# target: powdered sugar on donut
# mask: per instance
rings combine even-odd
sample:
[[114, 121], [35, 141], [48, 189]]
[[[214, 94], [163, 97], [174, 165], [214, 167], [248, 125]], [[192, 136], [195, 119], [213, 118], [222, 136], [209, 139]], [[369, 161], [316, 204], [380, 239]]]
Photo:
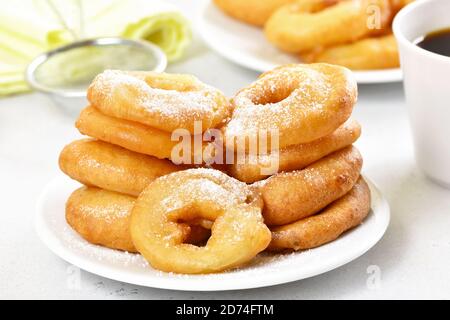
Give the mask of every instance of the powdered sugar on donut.
[[230, 121], [225, 128], [225, 137], [227, 141], [233, 141], [235, 137], [256, 135], [262, 131], [278, 130], [280, 138], [279, 146], [284, 147], [289, 145], [310, 142], [332, 132], [349, 118], [356, 99], [356, 82], [349, 75], [345, 68], [323, 64], [314, 64], [312, 65], [289, 65], [280, 67], [264, 74], [254, 83], [240, 91], [233, 99], [234, 111]]
[[162, 200], [161, 204], [167, 212], [179, 210], [185, 205], [180, 199], [179, 194], [188, 194], [193, 198], [202, 201], [210, 200], [216, 205], [225, 209], [238, 204], [245, 204], [247, 199], [255, 196], [245, 183], [239, 181], [231, 178], [218, 170], [199, 168], [183, 171], [193, 175], [192, 179], [186, 181], [183, 177], [184, 173], [181, 175], [173, 174], [159, 178], [160, 182], [169, 179], [173, 181], [175, 177], [174, 192], [170, 195]]
[[176, 80], [177, 75], [165, 75], [149, 73], [135, 73], [111, 70], [107, 70], [96, 77], [89, 89], [88, 98], [92, 104], [106, 114], [116, 117], [131, 120], [152, 126], [165, 131], [170, 131], [180, 128], [185, 128], [189, 130], [193, 127], [195, 121], [201, 121], [204, 126], [204, 130], [219, 123], [228, 116], [229, 107], [226, 99], [220, 91], [207, 85], [192, 77], [189, 90], [179, 91], [168, 88], [163, 88], [152, 87], [145, 81], [146, 77], [161, 76]]

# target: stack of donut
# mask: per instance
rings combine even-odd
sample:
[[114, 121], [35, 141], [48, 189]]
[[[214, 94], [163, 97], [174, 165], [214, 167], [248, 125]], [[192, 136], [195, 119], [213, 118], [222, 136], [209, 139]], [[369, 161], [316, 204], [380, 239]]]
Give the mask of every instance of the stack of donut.
[[[91, 105], [82, 111], [76, 123], [78, 130], [91, 138], [73, 142], [64, 148], [59, 159], [60, 168], [70, 177], [85, 185], [70, 196], [66, 205], [66, 219], [75, 231], [91, 243], [114, 249], [142, 254], [153, 267], [163, 271], [194, 274], [219, 272], [244, 265], [262, 251], [278, 251], [311, 249], [334, 240], [346, 231], [360, 224], [370, 211], [370, 194], [367, 184], [360, 176], [362, 157], [353, 145], [360, 135], [360, 125], [349, 118], [357, 97], [357, 87], [348, 69], [325, 64], [283, 66], [263, 74], [256, 82], [241, 90], [229, 101], [220, 91], [204, 84], [192, 76], [135, 72], [106, 71], [97, 77], [89, 88], [88, 97]], [[237, 137], [275, 128], [279, 134], [278, 149], [250, 154], [249, 150], [234, 155], [232, 163], [220, 166], [221, 170], [206, 168], [206, 164], [174, 164], [171, 160], [175, 143], [171, 138], [171, 131], [181, 129], [193, 134], [195, 121], [201, 123], [204, 131], [219, 127], [223, 135], [223, 150], [233, 147]], [[260, 170], [276, 156], [279, 170], [268, 174]], [[194, 146], [192, 157], [198, 151]]]
[[399, 67], [399, 57], [397, 45], [391, 30], [392, 21], [395, 15], [400, 9], [414, 0], [272, 0], [268, 1], [246, 0], [231, 1], [227, 0], [215, 0], [216, 5], [229, 15], [244, 22], [263, 27], [267, 39], [278, 48], [286, 52], [299, 55], [302, 60], [309, 63], [316, 62], [325, 62], [345, 66], [354, 70], [383, 69]]
[[[255, 132], [277, 129], [279, 133], [279, 149], [271, 153], [238, 155], [238, 161], [231, 165], [228, 172], [235, 178], [250, 183], [259, 190], [264, 202], [263, 214], [265, 223], [272, 229], [272, 239], [269, 250], [291, 249], [296, 250], [312, 248], [336, 239], [340, 234], [361, 222], [369, 211], [369, 193], [367, 185], [360, 177], [362, 158], [357, 149], [351, 145], [360, 137], [361, 128], [357, 122], [349, 119], [357, 97], [357, 86], [348, 69], [326, 64], [304, 64], [282, 66], [261, 75], [257, 81], [238, 92], [232, 100], [234, 109], [232, 117], [223, 130], [227, 144], [240, 135], [250, 135]], [[262, 169], [276, 157], [278, 160], [278, 173], [268, 177], [262, 174]]]

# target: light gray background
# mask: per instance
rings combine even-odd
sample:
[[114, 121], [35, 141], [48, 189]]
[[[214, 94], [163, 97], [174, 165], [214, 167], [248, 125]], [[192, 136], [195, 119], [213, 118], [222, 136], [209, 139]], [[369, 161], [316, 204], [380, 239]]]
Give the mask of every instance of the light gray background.
[[[170, 291], [139, 287], [118, 282], [80, 271], [80, 287], [73, 286], [73, 268], [49, 251], [38, 239], [33, 228], [33, 218], [36, 199], [44, 186], [58, 172], [57, 157], [63, 146], [78, 137], [73, 118], [66, 114], [44, 97], [35, 94], [19, 96], [0, 100], [0, 298], [18, 298], [157, 299], [194, 299], [198, 298], [251, 299], [311, 299], [450, 298], [450, 192], [428, 181], [418, 170], [415, 164], [403, 93], [401, 84], [360, 86], [360, 99], [353, 115], [363, 125], [363, 136], [357, 143], [365, 159], [364, 172], [379, 186], [391, 205], [392, 222], [384, 238], [370, 251], [358, 259], [338, 269], [316, 277], [293, 283], [267, 288], [235, 292], [203, 293]], [[257, 73], [238, 67], [212, 52], [197, 38], [185, 60], [171, 66], [168, 71], [194, 74], [204, 81], [221, 89], [229, 96], [256, 78]], [[377, 266], [381, 272], [380, 286], [371, 286], [368, 271], [369, 266]], [[171, 0], [184, 8], [187, 15], [194, 17], [196, 8], [192, 1]]]

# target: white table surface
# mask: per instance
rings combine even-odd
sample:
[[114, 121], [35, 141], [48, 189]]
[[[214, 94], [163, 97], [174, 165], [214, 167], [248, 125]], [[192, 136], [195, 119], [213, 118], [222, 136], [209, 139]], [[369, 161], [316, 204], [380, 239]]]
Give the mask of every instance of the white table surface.
[[[211, 299], [345, 299], [450, 298], [450, 191], [432, 183], [424, 177], [415, 164], [403, 92], [401, 84], [359, 86], [360, 98], [353, 115], [363, 125], [363, 135], [357, 143], [365, 159], [364, 172], [379, 186], [391, 205], [392, 219], [390, 227], [382, 240], [370, 251], [358, 259], [338, 269], [316, 277], [288, 284], [253, 290], [211, 293], [180, 292], [140, 287], [110, 280], [82, 271], [80, 275], [80, 286], [70, 285], [73, 267], [50, 252], [39, 240], [33, 228], [33, 217], [36, 200], [44, 186], [58, 173], [57, 158], [64, 145], [79, 137], [74, 125], [74, 118], [64, 112], [45, 97], [35, 94], [0, 99], [0, 298], [67, 299]], [[229, 95], [254, 80], [257, 74], [232, 64], [206, 48], [197, 38], [187, 57], [169, 68], [170, 72], [192, 73], [204, 81], [221, 89]], [[380, 281], [378, 286], [370, 285], [370, 270], [380, 270]], [[183, 4], [188, 15], [194, 16], [191, 6]], [[183, 1], [171, 1], [182, 5]]]

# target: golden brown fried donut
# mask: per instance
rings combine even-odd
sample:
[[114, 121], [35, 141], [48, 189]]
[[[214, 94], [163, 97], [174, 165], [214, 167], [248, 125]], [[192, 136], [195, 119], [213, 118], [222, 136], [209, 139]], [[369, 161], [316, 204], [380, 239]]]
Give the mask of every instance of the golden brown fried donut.
[[177, 171], [185, 169], [184, 167], [174, 165], [169, 160], [161, 160], [150, 156], [139, 154], [111, 144], [96, 140], [86, 139], [73, 142], [64, 148], [60, 155], [59, 162], [61, 170], [73, 179], [78, 181], [86, 185], [95, 186], [108, 190], [136, 196], [151, 182], [158, 177]]
[[[152, 266], [162, 271], [193, 274], [218, 272], [238, 266], [247, 262], [267, 247], [271, 239], [271, 233], [264, 223], [261, 213], [262, 202], [258, 194], [254, 192], [244, 183], [238, 181], [216, 170], [210, 169], [191, 169], [164, 176], [154, 181], [141, 193], [133, 209], [130, 228], [133, 242], [138, 250], [148, 261]], [[184, 220], [191, 220], [197, 218], [213, 221], [211, 236], [204, 247], [197, 247], [183, 243], [182, 228], [177, 221]]]
[[362, 158], [358, 150], [354, 146], [349, 146], [323, 158], [302, 170], [295, 171], [277, 174], [261, 182], [257, 182], [254, 186], [258, 188], [264, 201], [264, 205], [263, 214], [265, 223], [271, 226], [288, 224], [310, 216], [318, 212], [332, 202], [341, 197], [351, 189], [358, 179], [362, 166]]
[[[233, 99], [234, 110], [230, 121], [224, 128], [224, 136], [227, 148], [235, 148], [236, 142], [243, 137], [258, 137], [262, 133], [277, 130], [279, 134], [279, 148], [297, 144], [308, 143], [332, 133], [349, 118], [357, 98], [357, 84], [349, 70], [342, 67], [325, 64], [292, 64], [279, 67], [271, 71], [264, 73], [252, 84], [238, 92]], [[269, 139], [268, 143], [273, 146], [273, 142]]]
[[363, 39], [353, 43], [327, 48], [303, 55], [302, 56], [303, 61], [310, 63], [313, 62], [322, 62], [339, 65], [346, 67], [353, 70], [364, 70], [379, 69], [398, 68], [400, 65], [398, 48], [394, 35], [390, 34], [380, 37]]
[[[126, 195], [93, 187], [82, 187], [72, 193], [66, 204], [66, 219], [69, 225], [86, 240], [93, 244], [104, 246], [109, 248], [131, 252], [137, 252], [131, 238], [129, 227], [131, 214], [131, 210], [135, 204], [136, 198]], [[186, 242], [193, 244], [201, 244], [209, 238], [211, 231], [195, 225], [186, 225], [183, 229], [185, 233]]]
[[298, 250], [302, 250], [314, 248], [335, 240], [344, 232], [359, 225], [366, 218], [370, 211], [370, 190], [363, 178], [360, 178], [350, 192], [334, 202], [318, 214], [314, 216], [286, 225], [278, 227], [272, 229], [272, 240], [268, 249], [270, 251], [278, 251], [287, 249]]
[[135, 202], [135, 198], [130, 196], [93, 187], [83, 187], [73, 192], [66, 203], [66, 219], [69, 225], [86, 240], [91, 243], [115, 249], [132, 252], [137, 252], [132, 242], [129, 230], [130, 213]]
[[275, 10], [284, 5], [295, 0], [214, 0], [214, 2], [219, 8], [232, 17], [238, 20], [254, 25], [259, 26], [263, 26], [266, 21]]
[[294, 3], [283, 6], [272, 15], [265, 25], [265, 34], [269, 41], [282, 50], [293, 53], [307, 52], [319, 47], [326, 47], [349, 43], [366, 37], [376, 35], [388, 28], [392, 20], [393, 12], [389, 0], [357, 0], [339, 1], [333, 5], [329, 6], [330, 1], [300, 0]]
[[[116, 118], [104, 115], [94, 107], [90, 106], [82, 110], [76, 124], [76, 126], [81, 133], [97, 139], [117, 145], [129, 150], [144, 154], [153, 156], [159, 159], [168, 159], [180, 161], [176, 164], [204, 164], [214, 158], [214, 152], [223, 148], [218, 145], [219, 141], [211, 142], [202, 142], [200, 147], [193, 143], [196, 137], [187, 136], [191, 141], [190, 152], [191, 150], [191, 157], [187, 157], [187, 161], [184, 160], [183, 154], [175, 153], [178, 159], [172, 159], [172, 151], [177, 150], [176, 148], [180, 141], [172, 141], [171, 134], [136, 122]], [[200, 155], [202, 159], [198, 162], [194, 161], [196, 155]], [[213, 143], [217, 146], [217, 149], [210, 148]], [[199, 137], [201, 142], [203, 137]], [[213, 150], [208, 153], [207, 150]]]
[[246, 155], [246, 157], [238, 155], [234, 164], [230, 165], [228, 172], [230, 175], [241, 181], [248, 183], [252, 183], [263, 179], [268, 176], [263, 174], [263, 170], [269, 168], [278, 162], [278, 172], [285, 172], [302, 169], [329, 154], [352, 144], [360, 137], [361, 131], [361, 127], [357, 121], [353, 120], [349, 120], [331, 134], [309, 143], [289, 146], [279, 150], [278, 155], [276, 152], [264, 155]]
[[129, 150], [144, 154], [150, 155], [160, 159], [170, 159], [172, 150], [178, 142], [171, 140], [171, 134], [136, 122], [120, 119], [104, 115], [94, 107], [90, 106], [82, 110], [76, 124], [76, 126], [81, 133], [97, 139], [117, 145]]
[[102, 73], [95, 78], [88, 90], [88, 99], [92, 105], [105, 114], [117, 118], [138, 122], [163, 131], [171, 133], [177, 129], [185, 129], [194, 134], [196, 122], [201, 124], [201, 133], [220, 124], [230, 115], [230, 105], [227, 98], [218, 90], [203, 83], [193, 76], [188, 75], [170, 74], [150, 72], [136, 72], [114, 71], [109, 70]]

